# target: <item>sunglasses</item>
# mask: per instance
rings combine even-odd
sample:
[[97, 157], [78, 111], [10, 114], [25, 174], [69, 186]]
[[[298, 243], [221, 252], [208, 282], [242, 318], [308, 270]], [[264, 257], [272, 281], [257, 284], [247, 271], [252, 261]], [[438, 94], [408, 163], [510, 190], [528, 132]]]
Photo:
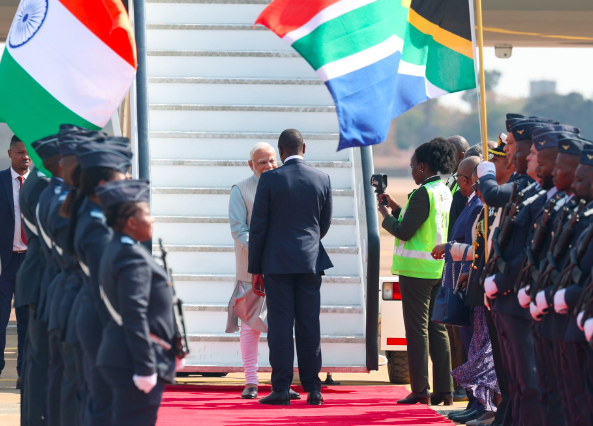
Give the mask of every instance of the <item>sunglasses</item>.
[[475, 183], [471, 185], [471, 187], [474, 191], [475, 192], [477, 193], [478, 192], [478, 188], [477, 183]]

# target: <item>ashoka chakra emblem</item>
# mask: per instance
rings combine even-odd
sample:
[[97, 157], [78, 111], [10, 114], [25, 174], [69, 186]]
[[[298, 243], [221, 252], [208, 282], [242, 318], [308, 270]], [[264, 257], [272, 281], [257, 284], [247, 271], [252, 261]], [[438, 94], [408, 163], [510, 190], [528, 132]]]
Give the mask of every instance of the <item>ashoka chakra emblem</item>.
[[20, 4], [12, 24], [8, 39], [9, 46], [12, 48], [17, 48], [27, 43], [38, 31], [42, 25], [47, 15], [48, 7], [48, 0], [22, 0]]

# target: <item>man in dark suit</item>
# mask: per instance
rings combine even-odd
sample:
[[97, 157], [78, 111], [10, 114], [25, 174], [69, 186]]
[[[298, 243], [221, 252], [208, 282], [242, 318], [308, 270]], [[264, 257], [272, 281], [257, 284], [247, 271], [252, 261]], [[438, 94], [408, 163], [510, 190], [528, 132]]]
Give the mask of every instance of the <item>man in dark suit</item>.
[[[29, 173], [31, 162], [24, 144], [18, 137], [13, 136], [8, 153], [12, 166], [0, 173], [0, 322], [0, 375], [5, 366], [4, 351], [6, 343], [6, 331], [11, 311], [11, 304], [14, 293], [17, 272], [25, 256], [27, 248], [27, 241], [23, 224], [21, 217], [19, 200], [20, 190]], [[16, 308], [18, 343], [17, 372], [20, 377], [22, 356], [28, 325], [28, 307]]]
[[294, 357], [293, 330], [294, 325], [300, 379], [305, 391], [309, 393], [307, 403], [311, 405], [321, 405], [323, 401], [319, 376], [321, 366], [320, 329], [320, 289], [323, 272], [333, 266], [320, 240], [325, 236], [329, 229], [332, 213], [332, 192], [330, 179], [328, 175], [309, 166], [304, 162], [305, 145], [302, 136], [297, 130], [289, 129], [281, 133], [278, 144], [280, 156], [284, 166], [263, 174], [258, 185], [250, 227], [249, 252], [249, 271], [253, 276], [253, 286], [257, 293], [263, 293], [265, 283], [269, 322], [268, 341], [272, 371], [272, 393], [259, 402], [271, 405], [290, 405], [289, 387], [292, 381]]

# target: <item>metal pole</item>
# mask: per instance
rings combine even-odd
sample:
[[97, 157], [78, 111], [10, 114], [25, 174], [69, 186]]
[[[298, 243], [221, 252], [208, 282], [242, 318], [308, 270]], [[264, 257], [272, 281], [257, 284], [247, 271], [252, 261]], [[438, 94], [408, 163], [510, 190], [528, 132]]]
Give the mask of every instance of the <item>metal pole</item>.
[[[485, 84], [485, 78], [483, 46], [482, 4], [482, 0], [476, 0], [476, 10], [477, 30], [478, 46], [479, 50], [480, 94], [481, 127], [483, 150], [483, 161], [488, 161], [488, 144], [487, 121], [486, 91]], [[488, 228], [488, 206], [484, 203], [484, 233], [485, 245], [484, 249], [485, 259], [487, 262], [489, 253], [488, 252], [487, 236]]]
[[[149, 122], [148, 99], [147, 65], [145, 5], [145, 0], [133, 0], [135, 38], [137, 49], [137, 53], [138, 67], [136, 75], [136, 106], [137, 128], [137, 139], [138, 147], [137, 151], [138, 163], [138, 175], [140, 179], [145, 179], [150, 180], [150, 161], [149, 138]], [[152, 241], [148, 241], [145, 245], [148, 250], [152, 252]]]
[[366, 364], [367, 370], [378, 370], [378, 324], [380, 257], [380, 244], [379, 225], [377, 211], [376, 198], [373, 187], [370, 185], [371, 177], [374, 172], [374, 166], [371, 146], [361, 147], [361, 158], [363, 177], [364, 198], [367, 224], [368, 251], [367, 264], [366, 307]]

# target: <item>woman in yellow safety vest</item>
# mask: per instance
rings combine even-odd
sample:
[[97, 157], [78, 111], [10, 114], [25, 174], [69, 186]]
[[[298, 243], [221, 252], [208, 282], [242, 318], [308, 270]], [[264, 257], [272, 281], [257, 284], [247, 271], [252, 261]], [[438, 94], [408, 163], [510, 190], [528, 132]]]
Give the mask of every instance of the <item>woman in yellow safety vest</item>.
[[[430, 395], [433, 406], [443, 402], [447, 405], [452, 404], [453, 381], [450, 374], [451, 362], [449, 340], [445, 326], [433, 323], [430, 319], [443, 272], [444, 260], [433, 258], [432, 251], [435, 245], [447, 242], [448, 221], [452, 198], [450, 191], [438, 174], [450, 174], [456, 167], [454, 146], [444, 139], [437, 138], [423, 144], [415, 150], [410, 162], [412, 177], [419, 188], [411, 193], [407, 203], [403, 209], [387, 194], [378, 195], [379, 202], [384, 198], [388, 201], [388, 207], [379, 205], [379, 210], [384, 218], [382, 227], [395, 237], [392, 274], [399, 275], [399, 280], [407, 342], [409, 371], [412, 393], [397, 403], [404, 404], [427, 403]], [[433, 393], [429, 395], [428, 365], [429, 353], [433, 364]]]

